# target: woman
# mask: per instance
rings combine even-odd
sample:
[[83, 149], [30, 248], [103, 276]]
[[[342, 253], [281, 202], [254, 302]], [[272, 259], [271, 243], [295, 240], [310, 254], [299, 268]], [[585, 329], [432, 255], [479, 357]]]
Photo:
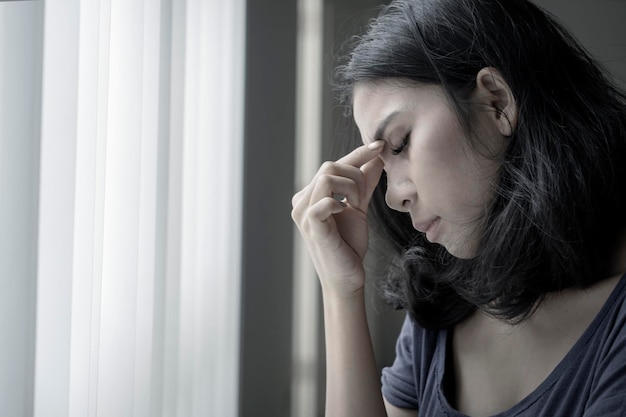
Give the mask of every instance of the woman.
[[[327, 355], [327, 416], [569, 416], [621, 416], [626, 414], [626, 272], [626, 96], [610, 82], [598, 65], [560, 25], [526, 0], [398, 0], [385, 7], [357, 43], [337, 74], [341, 97], [353, 116], [364, 144], [337, 161], [324, 163], [309, 185], [294, 196], [292, 215], [303, 236], [319, 276], [323, 292]], [[397, 360], [382, 375], [382, 394], [365, 317], [363, 260], [368, 246], [368, 216], [377, 220], [378, 229], [399, 253], [391, 262], [384, 293], [393, 305], [409, 311], [396, 346]]]

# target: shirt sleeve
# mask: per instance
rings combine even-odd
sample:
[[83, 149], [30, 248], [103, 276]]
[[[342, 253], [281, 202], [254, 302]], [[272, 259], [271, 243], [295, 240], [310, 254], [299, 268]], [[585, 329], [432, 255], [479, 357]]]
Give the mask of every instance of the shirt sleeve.
[[418, 409], [418, 404], [416, 380], [414, 351], [416, 344], [420, 342], [415, 340], [416, 332], [413, 324], [408, 315], [407, 315], [396, 343], [396, 357], [392, 366], [384, 368], [382, 372], [382, 393], [385, 399], [391, 404], [399, 408]]

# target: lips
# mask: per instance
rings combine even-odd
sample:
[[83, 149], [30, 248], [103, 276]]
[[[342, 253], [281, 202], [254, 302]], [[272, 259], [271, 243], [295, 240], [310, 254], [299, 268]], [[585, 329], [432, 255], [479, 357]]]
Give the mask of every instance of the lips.
[[430, 229], [439, 219], [439, 217], [437, 217], [424, 222], [415, 222], [413, 225], [414, 228], [420, 232], [425, 233], [427, 233]]

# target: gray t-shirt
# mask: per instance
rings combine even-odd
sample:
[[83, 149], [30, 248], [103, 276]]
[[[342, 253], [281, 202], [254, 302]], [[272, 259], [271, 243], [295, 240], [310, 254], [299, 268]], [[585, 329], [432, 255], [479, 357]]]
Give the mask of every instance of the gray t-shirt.
[[[523, 416], [528, 417], [611, 417], [626, 416], [626, 275], [624, 275], [590, 326], [548, 377], [529, 395], [510, 409], [498, 414], [497, 417]], [[466, 416], [452, 408], [445, 396], [444, 385], [444, 374], [446, 365], [447, 331], [432, 331], [423, 329], [406, 317], [396, 347], [396, 358], [392, 366], [384, 369], [382, 376], [382, 392], [387, 401], [398, 407], [420, 410], [420, 416], [444, 416], [459, 417]]]

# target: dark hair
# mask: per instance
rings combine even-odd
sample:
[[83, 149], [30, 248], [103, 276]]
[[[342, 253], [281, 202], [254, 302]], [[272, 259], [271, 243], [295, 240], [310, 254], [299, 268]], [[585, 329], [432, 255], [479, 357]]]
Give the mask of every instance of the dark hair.
[[407, 309], [416, 321], [429, 328], [446, 328], [461, 321], [479, 307], [498, 317], [515, 323], [527, 319], [547, 293], [570, 288], [584, 288], [606, 277], [615, 248], [626, 229], [626, 97], [608, 78], [600, 67], [566, 30], [541, 9], [526, 0], [397, 0], [383, 8], [377, 18], [371, 21], [366, 33], [358, 38], [346, 62], [339, 66], [336, 79], [341, 101], [349, 110], [354, 83], [367, 80], [399, 79], [441, 85], [462, 124], [469, 132], [472, 109], [469, 97], [476, 85], [476, 74], [484, 67], [496, 67], [511, 88], [518, 108], [518, 124], [503, 157], [494, 200], [485, 216], [486, 223], [475, 258], [464, 260], [455, 258], [438, 245], [430, 243], [412, 228], [408, 215], [390, 210], [384, 203], [385, 183], [384, 175], [371, 203], [371, 213], [379, 225], [377, 229], [398, 253], [383, 286], [386, 297], [395, 307]]

